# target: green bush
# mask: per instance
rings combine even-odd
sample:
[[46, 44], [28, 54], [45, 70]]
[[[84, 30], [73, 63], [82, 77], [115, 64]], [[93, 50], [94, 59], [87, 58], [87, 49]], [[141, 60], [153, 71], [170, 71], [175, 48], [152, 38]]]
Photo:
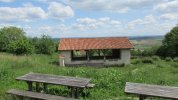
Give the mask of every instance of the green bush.
[[172, 60], [175, 62], [178, 62], [178, 57], [176, 57]]
[[140, 59], [136, 58], [138, 59], [133, 59], [131, 63], [132, 64], [138, 64], [142, 63], [141, 59]]
[[48, 36], [44, 35], [43, 34], [41, 38], [33, 38], [32, 41], [33, 45], [34, 43], [35, 48], [35, 52], [38, 54], [50, 54], [54, 53], [56, 48], [55, 44], [52, 39]]
[[15, 41], [11, 42], [7, 45], [7, 51], [14, 54], [18, 55], [27, 54], [32, 54], [34, 50], [34, 47], [27, 38], [22, 38]]
[[173, 61], [171, 57], [167, 57], [166, 56], [165, 61], [169, 62]]
[[131, 54], [133, 57], [138, 56], [142, 56], [142, 51], [139, 49], [132, 49], [131, 52]]
[[21, 29], [16, 27], [10, 26], [12, 27], [5, 27], [0, 29], [0, 51], [7, 51], [7, 45], [9, 45], [9, 43], [17, 40], [25, 37], [25, 32]]
[[149, 57], [146, 57], [142, 59], [142, 63], [150, 63], [150, 64], [154, 63], [153, 59]]
[[160, 59], [160, 57], [158, 56], [152, 56], [152, 59], [155, 61], [159, 61]]

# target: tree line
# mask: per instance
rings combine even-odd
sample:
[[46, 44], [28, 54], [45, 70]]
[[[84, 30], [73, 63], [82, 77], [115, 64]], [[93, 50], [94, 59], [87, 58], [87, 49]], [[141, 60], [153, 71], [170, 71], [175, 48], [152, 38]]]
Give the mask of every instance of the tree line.
[[49, 55], [55, 52], [57, 43], [54, 42], [49, 36], [45, 35], [43, 35], [39, 38], [35, 37], [33, 38], [28, 38], [26, 35], [26, 34], [23, 29], [11, 26], [12, 27], [4, 27], [0, 29], [0, 52], [7, 52], [12, 53], [17, 55], [28, 54], [36, 53], [37, 54], [49, 54]]
[[[58, 43], [55, 43], [49, 36], [45, 35], [43, 35], [39, 38], [36, 37], [32, 38], [28, 38], [26, 35], [26, 34], [23, 29], [15, 27], [5, 27], [0, 29], [0, 52], [8, 52], [19, 55], [24, 54], [30, 54], [34, 53], [41, 54], [51, 54], [57, 51]], [[166, 34], [162, 42], [162, 45], [159, 47], [153, 47], [150, 49], [142, 50], [144, 51], [138, 50], [132, 50], [132, 55], [137, 56], [152, 56], [157, 55], [163, 57], [178, 57], [178, 25], [171, 30], [171, 31]]]

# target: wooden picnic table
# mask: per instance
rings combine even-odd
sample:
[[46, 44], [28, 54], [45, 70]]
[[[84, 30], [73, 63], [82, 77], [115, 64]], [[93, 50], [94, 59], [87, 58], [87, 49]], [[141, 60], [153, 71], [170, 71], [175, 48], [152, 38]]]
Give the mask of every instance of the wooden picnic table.
[[139, 100], [143, 100], [148, 96], [158, 97], [165, 98], [169, 99], [178, 100], [178, 87], [163, 86], [155, 85], [146, 84], [136, 83], [126, 82], [125, 93], [131, 94], [135, 94], [139, 95]]
[[91, 79], [83, 78], [71, 77], [65, 76], [51, 75], [45, 74], [33, 73], [29, 73], [23, 76], [21, 76], [15, 79], [21, 81], [26, 81], [28, 85], [28, 90], [31, 91], [32, 91], [33, 82], [36, 83], [36, 91], [39, 92], [40, 92], [40, 83], [44, 84], [43, 85], [43, 88], [46, 93], [47, 90], [47, 84], [58, 85], [67, 86], [71, 91], [71, 97], [73, 97], [78, 98], [79, 96], [79, 91], [83, 91], [83, 89], [87, 87], [87, 86], [90, 82]]

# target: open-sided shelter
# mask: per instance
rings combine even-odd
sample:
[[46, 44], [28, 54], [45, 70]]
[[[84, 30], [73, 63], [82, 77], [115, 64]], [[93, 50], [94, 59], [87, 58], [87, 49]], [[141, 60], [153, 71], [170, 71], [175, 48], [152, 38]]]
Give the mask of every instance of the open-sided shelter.
[[59, 61], [61, 66], [70, 65], [114, 65], [129, 64], [130, 62], [130, 55], [131, 57], [130, 51], [133, 47], [131, 43], [127, 37], [101, 37], [97, 38], [64, 38], [60, 39], [58, 50], [60, 51], [60, 59]]

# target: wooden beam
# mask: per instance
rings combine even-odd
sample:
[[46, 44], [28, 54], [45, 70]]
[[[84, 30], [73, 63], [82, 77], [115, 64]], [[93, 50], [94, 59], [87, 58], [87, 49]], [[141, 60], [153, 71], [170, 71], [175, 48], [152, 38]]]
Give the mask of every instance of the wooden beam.
[[40, 92], [40, 83], [36, 82], [36, 92]]
[[90, 54], [89, 56], [89, 50], [87, 50], [87, 60], [90, 61], [90, 56], [89, 58]]
[[28, 91], [32, 91], [33, 83], [29, 81], [27, 81], [28, 89]]
[[[23, 100], [27, 100], [25, 99], [28, 97], [28, 99], [26, 99], [29, 100], [30, 99], [31, 100], [31, 99], [34, 100], [34, 99], [37, 100], [76, 100], [74, 98], [70, 98], [64, 97], [53, 95], [41, 93], [33, 92], [30, 91], [18, 90], [13, 89], [8, 91], [5, 93], [16, 96], [25, 97], [21, 99]], [[11, 99], [14, 100], [15, 99], [16, 100], [16, 98]]]
[[45, 83], [43, 83], [44, 92], [47, 93], [48, 89], [47, 88], [47, 84]]
[[74, 87], [70, 87], [71, 91], [71, 97], [75, 97], [75, 88]]
[[147, 96], [141, 95], [139, 96], [139, 100], [143, 100], [147, 98], [145, 97]]
[[126, 82], [125, 91], [125, 93], [131, 94], [135, 94], [139, 95], [139, 99], [140, 98], [139, 100], [144, 100], [145, 98], [146, 97], [148, 96], [157, 97], [171, 99], [176, 99], [178, 100], [178, 87], [163, 86], [157, 85], [144, 84], [140, 83], [136, 83]]
[[75, 98], [79, 98], [79, 88], [75, 88]]

